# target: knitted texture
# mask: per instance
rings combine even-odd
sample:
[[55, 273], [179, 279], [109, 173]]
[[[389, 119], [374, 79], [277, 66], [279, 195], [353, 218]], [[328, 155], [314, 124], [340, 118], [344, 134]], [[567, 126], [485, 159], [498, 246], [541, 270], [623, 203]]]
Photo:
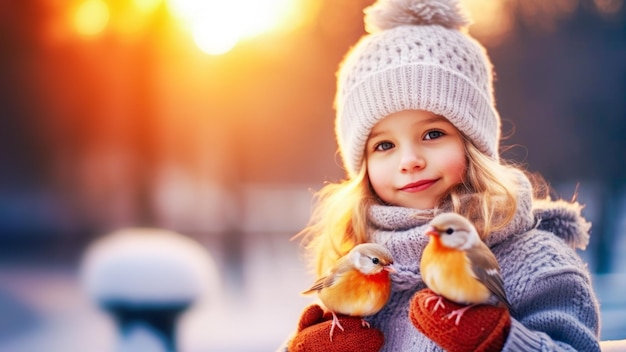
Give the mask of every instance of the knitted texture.
[[332, 321], [332, 315], [323, 311], [319, 305], [311, 305], [305, 309], [298, 324], [298, 329], [296, 334], [288, 345], [288, 351], [293, 352], [312, 352], [333, 351], [342, 352], [355, 351], [374, 352], [379, 351], [384, 342], [384, 336], [379, 330], [362, 326], [362, 322], [361, 318], [338, 315], [340, 323], [344, 329], [343, 331], [336, 326], [334, 332], [332, 342], [329, 334]]
[[559, 236], [564, 239], [572, 248], [585, 249], [589, 242], [589, 232], [592, 225], [583, 218], [578, 216], [582, 210], [582, 206], [576, 202], [569, 204], [563, 201], [558, 202], [562, 205], [558, 207], [551, 207], [549, 201], [545, 207], [543, 200], [535, 203], [534, 212], [538, 219], [538, 228], [549, 232], [559, 231], [563, 235]]
[[[541, 201], [536, 204], [532, 200], [530, 184], [524, 176], [520, 174], [522, 188], [518, 195], [519, 205], [515, 217], [506, 228], [492, 234], [484, 240], [496, 256], [501, 267], [505, 290], [515, 313], [511, 317], [511, 327], [502, 351], [565, 350], [598, 351], [599, 309], [587, 268], [573, 249], [586, 241], [588, 234], [584, 232], [589, 226], [576, 226], [586, 223], [580, 214], [580, 206], [574, 203]], [[383, 332], [386, 341], [381, 351], [443, 351], [436, 343], [416, 329], [410, 318], [410, 305], [415, 293], [427, 287], [422, 280], [419, 265], [423, 249], [429, 241], [424, 233], [432, 212], [398, 207], [377, 205], [371, 208], [370, 217], [374, 230], [370, 236], [371, 241], [387, 246], [394, 258], [394, 266], [399, 273], [392, 275], [392, 294], [386, 306], [378, 313], [368, 318], [371, 326]], [[537, 225], [539, 218], [550, 227]], [[574, 234], [574, 228], [581, 232]]]
[[506, 308], [484, 305], [475, 306], [466, 311], [457, 326], [454, 319], [450, 319], [447, 315], [453, 311], [465, 307], [443, 298], [444, 307], [434, 310], [434, 302], [426, 304], [429, 298], [437, 298], [436, 294], [429, 289], [425, 289], [417, 292], [411, 302], [410, 309], [410, 319], [417, 329], [447, 351], [451, 352], [490, 351], [500, 351], [505, 343], [511, 324], [510, 314]]
[[339, 69], [335, 102], [336, 112], [335, 130], [344, 165], [350, 176], [356, 176], [362, 164], [365, 144], [373, 126], [387, 115], [404, 110], [425, 110], [445, 117], [468, 138], [478, 149], [494, 159], [498, 159], [498, 143], [500, 136], [500, 119], [494, 104], [492, 77], [492, 66], [483, 47], [461, 29], [467, 22], [461, 13], [456, 0], [380, 0], [366, 10], [366, 26], [371, 33], [363, 37], [349, 52]]

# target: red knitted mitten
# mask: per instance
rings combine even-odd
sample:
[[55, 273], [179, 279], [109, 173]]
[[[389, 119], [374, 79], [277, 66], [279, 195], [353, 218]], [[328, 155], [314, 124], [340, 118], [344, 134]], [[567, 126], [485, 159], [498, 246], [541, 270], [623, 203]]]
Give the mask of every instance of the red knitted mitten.
[[433, 313], [436, 299], [432, 299], [426, 307], [426, 299], [440, 297], [429, 289], [423, 289], [415, 294], [411, 300], [409, 316], [412, 322], [417, 329], [447, 351], [453, 352], [468, 351], [500, 351], [504, 345], [510, 329], [511, 321], [508, 309], [489, 305], [479, 305], [472, 307], [464, 313], [457, 326], [455, 322], [455, 318], [449, 319], [448, 314], [455, 310], [466, 307], [442, 298], [445, 308], [440, 307]]
[[344, 329], [344, 332], [336, 326], [334, 330], [332, 341], [330, 339], [330, 330], [332, 322], [332, 314], [324, 312], [320, 306], [315, 304], [305, 308], [300, 318], [297, 333], [293, 339], [289, 342], [288, 349], [290, 352], [303, 351], [301, 352], [331, 351], [344, 352], [353, 351], [376, 352], [380, 350], [384, 343], [384, 337], [381, 331], [373, 328], [362, 327], [362, 318], [338, 315], [340, 322]]

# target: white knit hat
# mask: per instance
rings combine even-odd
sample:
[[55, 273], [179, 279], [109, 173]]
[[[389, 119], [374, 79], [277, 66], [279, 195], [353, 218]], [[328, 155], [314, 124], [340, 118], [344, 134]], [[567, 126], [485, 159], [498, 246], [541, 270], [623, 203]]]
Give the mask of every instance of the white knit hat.
[[494, 159], [498, 160], [498, 144], [500, 137], [500, 118], [494, 103], [492, 80], [492, 66], [484, 48], [463, 30], [469, 23], [456, 0], [379, 0], [365, 11], [365, 22], [368, 33], [348, 53], [339, 69], [335, 105], [337, 112], [335, 130], [344, 165], [350, 176], [355, 176], [359, 171], [363, 162], [365, 144], [374, 125], [388, 114], [404, 110], [425, 110], [445, 117], [457, 128], [468, 137], [479, 150]]

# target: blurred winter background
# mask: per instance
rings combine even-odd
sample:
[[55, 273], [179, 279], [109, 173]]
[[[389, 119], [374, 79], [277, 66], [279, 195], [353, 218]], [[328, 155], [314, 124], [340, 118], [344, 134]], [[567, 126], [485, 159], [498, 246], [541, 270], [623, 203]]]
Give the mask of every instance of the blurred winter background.
[[[294, 330], [301, 309], [310, 302], [298, 293], [312, 281], [296, 241], [289, 240], [308, 220], [312, 193], [326, 181], [343, 178], [333, 134], [333, 100], [336, 67], [347, 49], [363, 34], [362, 11], [373, 0], [0, 0], [0, 351], [112, 351], [115, 343], [115, 324], [81, 291], [77, 268], [86, 247], [96, 239], [122, 227], [145, 226], [174, 230], [199, 242], [216, 263], [219, 274], [212, 287], [212, 297], [181, 318], [178, 337], [181, 351], [272, 351]], [[589, 264], [602, 307], [602, 339], [626, 338], [626, 196], [626, 6], [622, 0], [466, 0], [475, 21], [471, 31], [487, 46], [497, 71], [496, 93], [507, 139], [503, 145], [519, 145], [505, 155], [526, 163], [530, 170], [542, 172], [563, 198], [576, 197], [587, 205], [584, 212], [593, 223], [591, 244], [582, 255]]]

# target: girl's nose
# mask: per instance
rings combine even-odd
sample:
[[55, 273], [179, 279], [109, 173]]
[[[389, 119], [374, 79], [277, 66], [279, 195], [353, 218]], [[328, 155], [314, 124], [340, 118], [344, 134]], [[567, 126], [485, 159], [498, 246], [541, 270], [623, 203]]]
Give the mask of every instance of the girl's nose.
[[400, 162], [400, 172], [409, 172], [414, 170], [418, 170], [424, 168], [425, 164], [425, 159], [418, 153], [414, 150], [405, 150], [402, 154]]

